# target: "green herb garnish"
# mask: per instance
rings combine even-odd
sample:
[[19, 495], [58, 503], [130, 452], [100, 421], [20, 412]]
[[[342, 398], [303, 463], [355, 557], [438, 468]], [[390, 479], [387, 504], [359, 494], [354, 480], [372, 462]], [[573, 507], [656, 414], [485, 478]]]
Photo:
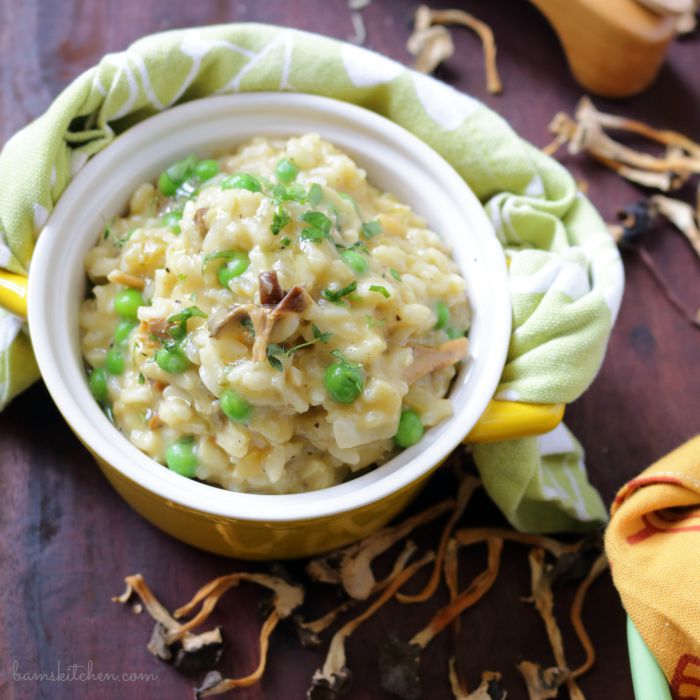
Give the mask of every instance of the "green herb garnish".
[[267, 350], [268, 360], [271, 366], [279, 371], [283, 371], [283, 365], [280, 358], [290, 357], [299, 350], [313, 345], [318, 342], [327, 343], [333, 334], [329, 332], [323, 332], [314, 324], [312, 324], [312, 331], [314, 336], [313, 340], [303, 342], [295, 346], [288, 348], [278, 344], [269, 344]]
[[187, 333], [187, 320], [194, 317], [206, 318], [208, 315], [196, 306], [191, 306], [178, 313], [170, 316], [167, 320], [171, 326], [169, 330], [172, 338], [179, 340], [185, 337]]
[[376, 319], [370, 315], [366, 315], [365, 318], [367, 322], [367, 327], [370, 329], [377, 326], [384, 325], [387, 319]]
[[276, 211], [273, 215], [273, 219], [270, 230], [273, 235], [278, 235], [283, 228], [291, 221], [291, 218], [284, 208], [279, 204]]
[[401, 281], [402, 278], [400, 273], [395, 269], [390, 267], [389, 271], [393, 278], [398, 281]]
[[379, 293], [387, 299], [391, 296], [388, 290], [384, 286], [380, 285], [369, 285], [369, 291]]
[[307, 195], [307, 199], [308, 203], [312, 206], [317, 206], [323, 199], [323, 191], [320, 185], [314, 182], [310, 187]]
[[292, 242], [289, 238], [285, 236], [280, 241], [281, 247], [286, 248], [290, 246]]
[[322, 295], [327, 300], [337, 304], [341, 303], [342, 298], [353, 292], [357, 289], [357, 282], [353, 281], [345, 287], [338, 290], [333, 290], [327, 289], [323, 290]]
[[381, 223], [377, 220], [373, 220], [362, 224], [362, 231], [366, 239], [370, 239], [375, 236], [381, 233], [383, 229], [382, 228]]

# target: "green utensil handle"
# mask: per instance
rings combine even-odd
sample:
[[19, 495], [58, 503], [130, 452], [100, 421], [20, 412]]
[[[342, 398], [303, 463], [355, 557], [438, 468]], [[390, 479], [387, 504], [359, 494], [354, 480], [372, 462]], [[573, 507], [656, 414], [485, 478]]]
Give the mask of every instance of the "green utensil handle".
[[635, 696], [635, 700], [671, 700], [672, 696], [666, 679], [656, 660], [646, 645], [629, 616], [627, 622], [627, 635], [631, 672]]

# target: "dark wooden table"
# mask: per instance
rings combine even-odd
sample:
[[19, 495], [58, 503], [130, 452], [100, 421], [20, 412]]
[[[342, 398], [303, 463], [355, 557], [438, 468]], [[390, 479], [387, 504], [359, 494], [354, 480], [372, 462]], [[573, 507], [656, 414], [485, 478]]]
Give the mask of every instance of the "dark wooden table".
[[[130, 510], [110, 488], [87, 453], [72, 435], [40, 383], [15, 401], [0, 417], [0, 698], [70, 699], [191, 698], [190, 683], [144, 651], [151, 624], [111, 603], [109, 597], [122, 591], [122, 576], [140, 570], [169, 607], [184, 602], [206, 579], [250, 565], [201, 553], [163, 535]], [[700, 334], [670, 308], [635, 255], [626, 257], [627, 291], [601, 374], [591, 389], [568, 410], [567, 421], [585, 445], [591, 479], [609, 502], [623, 482], [698, 430]], [[143, 34], [172, 28], [238, 20], [275, 22], [345, 38], [353, 32], [345, 0], [258, 0], [254, 2], [173, 2], [133, 0], [102, 2], [0, 0], [0, 142], [42, 111], [69, 81], [108, 52], [118, 51]], [[523, 0], [462, 3], [491, 24], [496, 34], [505, 92], [496, 98], [485, 93], [479, 44], [473, 35], [457, 32], [457, 52], [440, 74], [446, 81], [485, 100], [534, 144], [546, 144], [548, 119], [559, 110], [571, 111], [582, 92], [570, 76], [554, 34], [536, 9]], [[522, 549], [507, 547], [502, 576], [486, 600], [465, 615], [458, 654], [474, 688], [483, 669], [501, 670], [510, 699], [526, 697], [514, 664], [524, 656], [546, 664], [553, 663], [540, 620], [519, 598], [529, 592], [526, 556]], [[674, 46], [656, 84], [643, 95], [619, 104], [597, 99], [598, 105], [700, 138], [700, 42], [696, 36]], [[581, 683], [589, 698], [631, 698], [622, 607], [607, 575], [593, 587], [587, 605], [587, 619], [600, 659]], [[378, 685], [375, 646], [390, 630], [408, 639], [445, 598], [444, 591], [429, 604], [399, 609], [392, 603], [350, 641], [348, 653], [356, 678], [350, 698], [388, 698]], [[322, 658], [322, 652], [299, 648], [291, 630], [280, 630], [273, 639], [269, 671], [261, 685], [237, 691], [236, 698], [302, 699], [310, 677]], [[239, 676], [256, 666], [259, 591], [244, 586], [227, 594], [219, 617], [230, 636], [223, 670]], [[649, 235], [645, 243], [663, 273], [694, 309], [700, 305], [700, 265], [681, 236], [667, 227]], [[377, 0], [364, 12], [368, 46], [406, 63], [409, 59], [405, 49], [414, 2]], [[590, 187], [590, 196], [609, 221], [619, 207], [640, 197], [634, 188], [584, 158], [564, 160]], [[159, 675], [154, 683], [13, 681], [13, 663], [18, 674], [52, 673], [76, 664], [97, 673], [147, 672]], [[422, 678], [425, 698], [449, 698], [445, 669], [452, 644], [447, 633], [432, 644], [423, 659]], [[480, 496], [466, 518], [468, 523], [494, 522], [498, 517], [486, 499]], [[463, 580], [483, 566], [484, 552], [475, 550], [462, 560]], [[582, 654], [567, 632], [569, 655], [574, 664]], [[436, 498], [445, 482], [438, 479], [421, 499]], [[313, 592], [319, 609], [331, 594], [321, 590]]]

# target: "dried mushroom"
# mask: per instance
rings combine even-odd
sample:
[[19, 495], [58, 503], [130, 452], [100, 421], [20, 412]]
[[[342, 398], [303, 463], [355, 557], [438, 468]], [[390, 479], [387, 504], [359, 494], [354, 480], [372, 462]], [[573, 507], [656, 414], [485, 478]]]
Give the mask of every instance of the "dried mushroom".
[[269, 638], [280, 620], [278, 613], [274, 610], [266, 619], [261, 629], [259, 641], [259, 662], [257, 668], [251, 673], [246, 676], [234, 679], [223, 678], [219, 672], [213, 671], [206, 676], [202, 685], [195, 690], [195, 699], [221, 694], [238, 687], [248, 687], [258, 682], [263, 676], [266, 666], [269, 644]]
[[[454, 504], [453, 499], [447, 499], [405, 520], [397, 526], [385, 528], [369, 536], [360, 542], [330, 555], [312, 560], [307, 566], [307, 572], [312, 579], [341, 584], [348, 595], [359, 600], [367, 600], [377, 582], [371, 568], [372, 561], [379, 555], [404, 538], [416, 528], [433, 520], [452, 508]], [[324, 578], [316, 578], [317, 574]]]
[[[209, 318], [208, 325], [210, 335], [215, 338], [219, 336], [223, 330], [233, 323], [249, 318], [253, 328], [254, 336], [252, 359], [257, 362], [264, 362], [267, 358], [267, 350], [270, 336], [278, 320], [290, 314], [301, 314], [313, 301], [307, 291], [300, 285], [296, 285], [279, 299], [275, 306], [250, 304], [236, 305], [223, 309]], [[271, 279], [266, 277], [266, 282], [261, 284], [261, 299], [276, 299], [279, 295]]]
[[158, 658], [171, 664], [177, 670], [186, 674], [195, 674], [215, 667], [219, 662], [223, 649], [223, 641], [220, 628], [216, 628], [198, 635], [185, 631], [180, 634], [182, 627], [170, 614], [152, 592], [140, 574], [124, 577], [127, 587], [124, 593], [111, 600], [124, 604], [135, 594], [139, 596], [146, 610], [155, 621], [155, 625], [147, 647], [150, 653]]
[[602, 552], [594, 562], [587, 575], [580, 584], [576, 592], [572, 606], [570, 617], [572, 625], [586, 653], [586, 659], [580, 666], [572, 671], [572, 676], [576, 678], [582, 675], [592, 668], [595, 661], [595, 649], [583, 624], [582, 617], [582, 610], [586, 595], [591, 585], [608, 567], [608, 561], [606, 555]]
[[455, 669], [454, 658], [450, 658], [449, 675], [451, 688], [455, 700], [506, 700], [508, 694], [502, 688], [500, 684], [501, 678], [501, 674], [487, 671], [482, 674], [482, 681], [478, 688], [470, 693], [466, 688], [459, 684]]
[[258, 277], [260, 299], [260, 303], [267, 306], [271, 305], [274, 306], [280, 303], [284, 297], [284, 293], [278, 281], [277, 273], [274, 270], [261, 272]]
[[[584, 700], [576, 679], [592, 667], [596, 652], [582, 622], [582, 611], [588, 589], [607, 567], [599, 532], [569, 545], [547, 537], [494, 528], [455, 529], [479, 481], [458, 472], [459, 486], [456, 498], [446, 500], [338, 552], [315, 559], [308, 564], [307, 573], [314, 580], [338, 585], [349, 596], [320, 618], [308, 621], [295, 613], [304, 602], [304, 591], [280, 566], [267, 573], [240, 572], [216, 578], [200, 588], [190, 601], [171, 614], [157, 599], [139, 575], [126, 577], [127, 590], [114, 601], [128, 603], [135, 593], [156, 623], [147, 649], [182, 673], [209, 672], [195, 692], [195, 698], [205, 698], [257, 683], [264, 675], [268, 662], [270, 636], [284, 618], [291, 619], [304, 645], [319, 646], [320, 636], [342, 616], [372, 596], [364, 611], [340, 626], [330, 640], [324, 662], [314, 674], [306, 696], [311, 700], [335, 700], [349, 692], [354, 677], [346, 662], [345, 641], [392, 598], [406, 604], [431, 599], [443, 577], [449, 593], [449, 602], [437, 611], [419, 632], [406, 642], [392, 635], [381, 645], [378, 655], [382, 687], [401, 698], [416, 700], [422, 696], [419, 673], [421, 653], [446, 627], [451, 627], [456, 638], [461, 614], [480, 600], [491, 589], [498, 576], [504, 540], [530, 546], [531, 599], [545, 623], [556, 664], [549, 669], [531, 661], [523, 661], [517, 666], [528, 688], [530, 700], [543, 700], [556, 697], [559, 688], [565, 686], [573, 700]], [[259, 633], [259, 660], [255, 669], [243, 677], [226, 678], [216, 669], [223, 650], [222, 630], [217, 627], [197, 635], [191, 630], [207, 621], [223, 595], [242, 581], [249, 581], [272, 591], [273, 596]], [[573, 671], [566, 661], [562, 636], [553, 613], [553, 585], [579, 581], [570, 612], [571, 624], [586, 655], [582, 663]], [[454, 700], [506, 700], [499, 673], [483, 672], [480, 686], [470, 692], [453, 655], [449, 663], [449, 680]], [[488, 550], [488, 565], [461, 591], [458, 576], [458, 548], [485, 542]], [[407, 538], [414, 529], [449, 512], [448, 521], [441, 527], [436, 552], [430, 551], [411, 564], [418, 547]], [[404, 546], [394, 559], [390, 573], [377, 581], [371, 568], [375, 558], [404, 539]], [[429, 582], [416, 594], [399, 593], [418, 571], [432, 564]]]
[[557, 666], [566, 672], [565, 683], [571, 700], [584, 700], [583, 694], [569, 670], [564, 650], [563, 639], [554, 614], [554, 601], [552, 589], [552, 576], [553, 566], [545, 561], [545, 551], [540, 548], [533, 548], [529, 555], [529, 559], [531, 570], [531, 584], [532, 596], [527, 600], [533, 603], [543, 620]]
[[455, 364], [466, 357], [469, 345], [467, 337], [461, 337], [446, 342], [436, 347], [420, 346], [413, 346], [413, 356], [412, 363], [405, 369], [404, 378], [407, 383], [411, 384], [423, 377], [435, 371]]
[[529, 700], [547, 700], [551, 698], [557, 698], [559, 693], [559, 689], [569, 676], [568, 669], [556, 666], [544, 669], [539, 665], [529, 661], [522, 661], [517, 666], [525, 681], [528, 692]]
[[[574, 119], [564, 113], [557, 113], [548, 128], [555, 136], [554, 141], [544, 149], [547, 154], [554, 154], [563, 144], [568, 144], [569, 153], [574, 155], [583, 151], [627, 179], [641, 185], [667, 191], [679, 188], [692, 175], [700, 172], [700, 144], [675, 131], [655, 129], [639, 121], [605, 113], [598, 111], [589, 98], [583, 96], [576, 109]], [[619, 130], [637, 135], [667, 147], [666, 155], [659, 157], [628, 147], [610, 137], [604, 129]]]
[[447, 605], [439, 610], [430, 621], [427, 626], [414, 635], [407, 643], [395, 638], [388, 641], [383, 645], [380, 660], [381, 683], [384, 689], [395, 694], [404, 700], [414, 700], [420, 697], [420, 685], [418, 680], [418, 671], [420, 660], [420, 652], [446, 627], [465, 610], [478, 602], [491, 587], [497, 578], [503, 542], [500, 538], [491, 537], [487, 539], [488, 551], [488, 564], [486, 570], [476, 576], [469, 586]]
[[439, 584], [446, 553], [451, 534], [462, 515], [473, 493], [480, 484], [479, 480], [473, 477], [467, 476], [461, 481], [454, 509], [448, 521], [443, 530], [438, 548], [435, 562], [430, 580], [421, 592], [413, 595], [397, 593], [397, 600], [403, 603], [414, 603], [423, 602], [432, 597]]
[[431, 10], [426, 6], [422, 5], [416, 10], [414, 22], [414, 30], [407, 42], [406, 47], [409, 53], [416, 58], [414, 65], [415, 69], [423, 73], [431, 73], [444, 61], [453, 55], [455, 49], [451, 34], [444, 26], [431, 26]]
[[448, 58], [451, 54], [449, 50], [452, 43], [451, 37], [448, 44], [443, 34], [437, 32], [429, 33], [435, 26], [455, 25], [467, 27], [478, 35], [482, 43], [484, 54], [487, 90], [494, 95], [502, 92], [503, 87], [498, 73], [496, 61], [496, 46], [492, 29], [484, 22], [460, 9], [436, 10], [423, 5], [416, 10], [414, 22], [414, 31], [407, 44], [409, 52], [417, 56], [416, 69], [430, 72], [436, 68], [439, 63], [439, 57]]
[[172, 635], [172, 639], [178, 638], [189, 630], [203, 623], [210, 616], [222, 595], [233, 587], [237, 586], [242, 581], [248, 581], [272, 590], [274, 594], [273, 607], [279, 619], [283, 619], [289, 616], [304, 601], [304, 591], [302, 587], [296, 584], [292, 584], [280, 577], [256, 573], [241, 572], [224, 576], [213, 580], [201, 588], [189, 602], [175, 611], [173, 616], [180, 618], [191, 613], [200, 602], [201, 607], [198, 613], [184, 624], [179, 625], [179, 629]]
[[331, 641], [323, 666], [314, 673], [311, 685], [307, 693], [308, 700], [320, 700], [328, 698], [337, 698], [349, 689], [352, 676], [346, 665], [345, 648], [345, 641], [363, 622], [371, 617], [421, 568], [434, 560], [434, 552], [428, 552], [420, 559], [399, 572], [378, 598], [360, 615], [347, 623], [336, 632]]
[[[305, 621], [299, 616], [295, 616], [294, 621], [303, 646], [320, 646], [319, 634], [327, 629], [339, 616], [359, 603], [356, 598], [349, 598], [332, 610], [316, 620], [310, 621]], [[397, 558], [390, 573], [383, 579], [375, 583], [370, 594], [376, 594], [389, 586], [396, 577], [404, 568], [417, 549], [415, 544], [410, 540], [405, 543], [404, 548]]]

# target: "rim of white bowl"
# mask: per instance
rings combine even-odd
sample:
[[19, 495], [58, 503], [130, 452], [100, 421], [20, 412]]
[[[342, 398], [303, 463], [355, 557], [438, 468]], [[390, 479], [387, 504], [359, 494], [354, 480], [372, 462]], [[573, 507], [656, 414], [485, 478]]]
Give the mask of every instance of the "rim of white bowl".
[[[29, 321], [35, 353], [45, 384], [62, 415], [90, 449], [126, 477], [159, 497], [210, 516], [270, 523], [304, 521], [356, 510], [402, 490], [437, 465], [465, 438], [494, 394], [505, 362], [512, 323], [505, 256], [480, 202], [456, 171], [428, 145], [395, 123], [362, 107], [328, 98], [298, 93], [264, 93], [260, 92], [203, 98], [164, 111], [130, 128], [84, 166], [64, 192], [38, 240], [32, 262], [29, 286]], [[288, 495], [253, 494], [229, 491], [179, 476], [140, 451], [109, 422], [89, 393], [78, 344], [77, 301], [70, 305], [69, 298], [84, 277], [84, 252], [94, 244], [98, 229], [69, 240], [92, 191], [106, 190], [110, 175], [121, 170], [148, 174], [147, 180], [175, 158], [195, 150], [188, 138], [195, 139], [223, 120], [240, 121], [251, 119], [262, 136], [301, 134], [293, 125], [307, 127], [343, 147], [343, 140], [368, 149], [391, 148], [397, 163], [418, 165], [439, 183], [439, 189], [460, 209], [471, 247], [468, 252], [456, 247], [453, 251], [467, 284], [475, 316], [470, 334], [479, 336], [471, 362], [462, 367], [451, 395], [463, 403], [453, 416], [426, 432], [421, 442], [363, 475], [327, 489]], [[182, 144], [159, 161], [135, 169], [130, 166], [162, 140], [180, 134]], [[233, 134], [229, 149], [243, 139]], [[404, 174], [392, 171], [399, 181]], [[369, 167], [368, 180], [375, 179]], [[475, 275], [480, 283], [472, 288]], [[71, 276], [78, 282], [71, 287]]]

